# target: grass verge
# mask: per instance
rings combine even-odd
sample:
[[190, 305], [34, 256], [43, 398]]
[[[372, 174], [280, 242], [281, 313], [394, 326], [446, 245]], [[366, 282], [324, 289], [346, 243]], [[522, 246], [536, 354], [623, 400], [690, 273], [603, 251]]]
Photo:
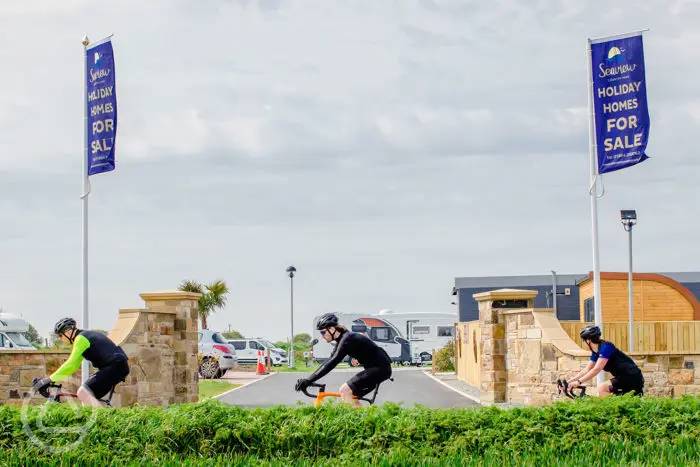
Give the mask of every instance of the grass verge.
[[226, 381], [216, 380], [199, 380], [199, 400], [200, 402], [204, 400], [218, 395], [222, 393], [235, 388], [241, 385], [233, 384]]

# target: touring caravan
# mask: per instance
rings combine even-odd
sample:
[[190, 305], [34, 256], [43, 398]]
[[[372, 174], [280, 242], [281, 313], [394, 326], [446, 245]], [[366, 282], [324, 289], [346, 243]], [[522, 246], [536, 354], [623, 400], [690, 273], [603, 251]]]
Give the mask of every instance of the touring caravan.
[[27, 340], [26, 335], [30, 325], [24, 320], [8, 313], [0, 313], [0, 350], [35, 350], [35, 347]]
[[[454, 338], [454, 324], [457, 320], [457, 315], [448, 313], [395, 313], [390, 310], [383, 310], [378, 313], [372, 314], [337, 313], [340, 324], [356, 332], [363, 332], [378, 345], [385, 349], [394, 362], [405, 364], [419, 364], [432, 360], [433, 351], [443, 347]], [[334, 347], [321, 338], [313, 347], [313, 358], [317, 361], [323, 361], [330, 357]], [[314, 320], [314, 329], [318, 318], [317, 316]]]
[[456, 313], [398, 313], [391, 310], [381, 310], [376, 317], [394, 325], [410, 343], [412, 352], [420, 356], [422, 361], [431, 361], [434, 351], [442, 348], [454, 339], [455, 327], [458, 317]]

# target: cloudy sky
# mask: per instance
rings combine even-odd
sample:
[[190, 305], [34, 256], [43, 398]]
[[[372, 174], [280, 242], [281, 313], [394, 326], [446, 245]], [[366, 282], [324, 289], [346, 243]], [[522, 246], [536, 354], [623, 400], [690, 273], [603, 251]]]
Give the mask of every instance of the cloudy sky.
[[45, 335], [59, 316], [80, 316], [80, 204], [82, 128], [82, 34], [94, 40], [114, 32], [119, 116], [116, 172], [93, 177], [90, 204], [90, 301], [94, 327], [110, 329], [119, 308], [140, 306], [139, 292], [174, 288], [183, 279], [226, 279], [232, 290], [228, 306], [211, 319], [212, 327], [280, 339], [289, 331], [289, 280], [284, 271], [290, 263], [296, 265], [296, 330], [310, 332], [312, 316], [327, 311], [454, 311], [449, 293], [455, 276], [566, 273], [584, 273], [592, 268], [588, 176], [585, 38], [650, 27], [645, 44], [651, 123], [649, 162], [605, 177], [606, 195], [600, 202], [601, 261], [603, 270], [626, 270], [626, 238], [618, 219], [620, 208], [637, 208], [640, 219], [635, 238], [635, 260], [638, 271], [700, 271], [698, 151], [692, 140], [700, 130], [700, 1], [424, 1], [248, 0], [90, 2], [82, 0], [24, 2], [6, 0], [0, 6], [0, 306], [30, 320]]

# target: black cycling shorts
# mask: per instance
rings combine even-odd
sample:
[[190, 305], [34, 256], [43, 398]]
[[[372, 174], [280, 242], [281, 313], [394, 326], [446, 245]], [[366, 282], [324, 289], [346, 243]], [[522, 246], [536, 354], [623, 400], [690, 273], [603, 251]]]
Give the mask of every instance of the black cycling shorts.
[[643, 395], [644, 378], [640, 372], [638, 375], [619, 377], [612, 378], [610, 382], [611, 392], [616, 395], [622, 395], [631, 392], [639, 396]]
[[354, 396], [359, 398], [363, 397], [371, 392], [381, 383], [389, 379], [392, 373], [391, 366], [383, 367], [370, 367], [354, 375], [347, 383], [352, 391]]
[[119, 383], [125, 380], [129, 372], [128, 359], [121, 358], [114, 361], [107, 366], [98, 370], [95, 374], [88, 378], [84, 384], [92, 393], [96, 399], [100, 399], [106, 395], [111, 389]]

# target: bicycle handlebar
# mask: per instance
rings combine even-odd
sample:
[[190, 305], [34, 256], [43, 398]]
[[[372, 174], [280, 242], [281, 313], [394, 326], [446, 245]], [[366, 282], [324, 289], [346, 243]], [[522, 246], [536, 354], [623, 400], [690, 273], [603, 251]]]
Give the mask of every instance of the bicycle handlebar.
[[325, 392], [326, 384], [310, 383], [307, 388], [303, 388], [302, 393], [304, 394], [308, 397], [316, 399], [317, 395], [318, 394], [312, 394], [307, 391], [308, 387], [315, 387], [319, 388], [319, 392]]
[[[46, 386], [41, 389], [35, 391], [45, 398], [49, 398], [53, 396], [49, 393], [49, 388], [55, 388], [59, 390], [63, 387], [61, 386], [63, 385], [52, 382], [51, 382]], [[41, 379], [39, 378], [34, 378], [32, 381], [32, 385], [34, 385]]]
[[[558, 390], [559, 394], [563, 394], [568, 397], [572, 399], [581, 398], [586, 396], [586, 386], [580, 386], [572, 388], [569, 384], [566, 379], [558, 379], [557, 382]], [[577, 393], [573, 392], [578, 390], [580, 394], [575, 394]]]

